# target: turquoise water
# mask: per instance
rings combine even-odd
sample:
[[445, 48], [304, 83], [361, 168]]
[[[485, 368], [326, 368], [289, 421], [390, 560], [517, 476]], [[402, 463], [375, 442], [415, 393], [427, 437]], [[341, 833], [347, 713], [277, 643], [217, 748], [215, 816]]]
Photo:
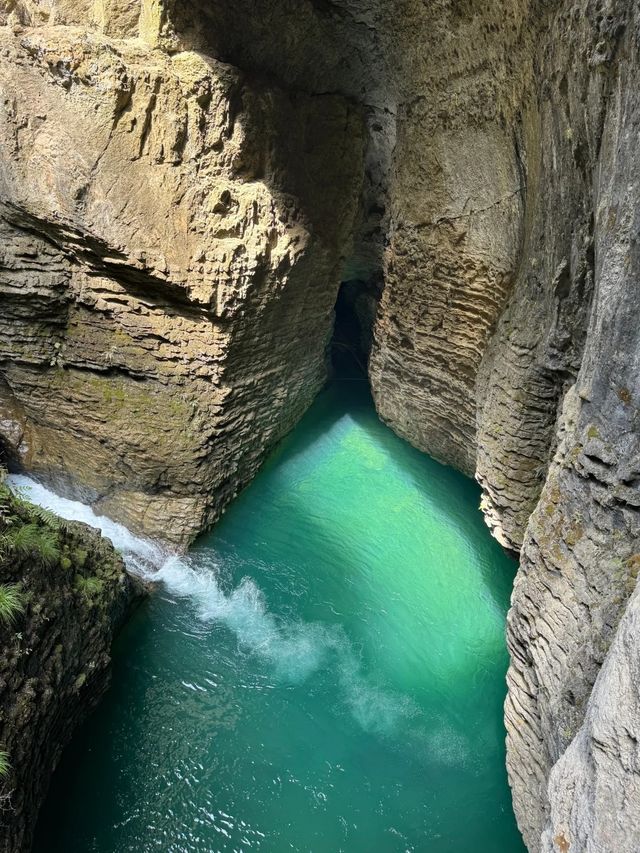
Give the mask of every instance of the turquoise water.
[[398, 850], [441, 853], [516, 853], [523, 850], [514, 822], [504, 768], [505, 618], [515, 567], [490, 537], [477, 510], [480, 495], [475, 484], [412, 449], [379, 422], [363, 384], [346, 381], [324, 392], [292, 435], [280, 445], [251, 486], [234, 503], [214, 532], [201, 540], [188, 559], [169, 559], [159, 572], [162, 582], [125, 628], [115, 647], [113, 687], [103, 703], [76, 737], [56, 775], [40, 824], [36, 851], [72, 853], [142, 851], [224, 851], [385, 853]]

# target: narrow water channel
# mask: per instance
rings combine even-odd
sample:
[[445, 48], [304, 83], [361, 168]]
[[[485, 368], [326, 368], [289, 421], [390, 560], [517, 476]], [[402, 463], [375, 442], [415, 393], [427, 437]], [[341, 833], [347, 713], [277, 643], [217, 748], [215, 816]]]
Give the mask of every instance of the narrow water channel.
[[283, 442], [212, 533], [201, 540], [186, 559], [171, 558], [160, 570], [161, 584], [128, 624], [115, 647], [113, 688], [66, 753], [40, 822], [36, 850], [40, 853], [86, 853], [238, 851], [344, 853], [520, 853], [523, 849], [515, 826], [505, 772], [502, 712], [507, 661], [503, 626], [515, 567], [491, 538], [478, 511], [479, 493], [475, 484], [409, 447], [378, 421], [364, 383], [344, 382], [324, 391], [296, 430]]

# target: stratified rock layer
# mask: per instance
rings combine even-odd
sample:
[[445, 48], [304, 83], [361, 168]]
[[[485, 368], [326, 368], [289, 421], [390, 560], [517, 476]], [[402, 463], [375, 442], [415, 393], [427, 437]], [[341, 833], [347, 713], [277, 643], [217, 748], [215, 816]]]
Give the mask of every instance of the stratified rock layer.
[[[2, 335], [0, 339], [1, 431], [15, 463], [147, 534], [184, 543], [217, 517], [227, 501], [250, 479], [270, 446], [293, 426], [325, 379], [324, 353], [330, 333], [342, 262], [349, 246], [361, 183], [362, 136], [359, 112], [338, 96], [294, 96], [246, 79], [227, 65], [183, 49], [171, 55], [134, 38], [121, 40], [70, 26], [46, 26], [0, 28], [0, 83], [3, 94], [0, 153]], [[62, 6], [53, 20], [69, 18]]]
[[595, 853], [612, 850], [635, 851], [640, 850], [640, 825], [638, 821], [638, 804], [640, 800], [640, 759], [636, 735], [640, 713], [638, 685], [640, 678], [640, 659], [638, 639], [640, 635], [640, 592], [635, 592], [617, 631], [614, 641], [596, 682], [582, 727], [551, 772], [548, 789], [551, 812], [547, 828], [543, 834], [541, 850], [545, 853], [556, 853], [564, 848]]
[[379, 414], [398, 433], [433, 456], [472, 475], [476, 458], [476, 376], [485, 347], [512, 288], [518, 259], [523, 191], [514, 126], [519, 101], [522, 28], [526, 3], [487, 3], [480, 8], [474, 3], [441, 3], [437, 14], [425, 4], [407, 4], [406, 15], [399, 15], [394, 37], [403, 47], [403, 62], [398, 80], [397, 139], [389, 188], [389, 245], [385, 254], [385, 285], [375, 325], [370, 370], [372, 390]]
[[[559, 92], [550, 99], [548, 111], [566, 145], [544, 169], [548, 200], [542, 207], [551, 248], [560, 251], [562, 230], [566, 227], [565, 258], [555, 279], [548, 274], [542, 282], [548, 294], [562, 286], [568, 298], [592, 278], [594, 291], [578, 379], [566, 395], [558, 432], [559, 444], [538, 504], [527, 528], [508, 621], [508, 637], [511, 659], [506, 716], [508, 732], [508, 765], [518, 820], [530, 850], [636, 851], [640, 820], [640, 787], [637, 782], [637, 743], [640, 738], [640, 719], [636, 712], [640, 682], [623, 675], [635, 666], [633, 657], [626, 657], [636, 622], [634, 604], [613, 638], [637, 579], [640, 549], [640, 456], [638, 410], [640, 398], [640, 299], [637, 288], [640, 265], [636, 244], [639, 228], [640, 170], [634, 153], [640, 127], [639, 69], [640, 25], [639, 12], [620, 2], [603, 20], [595, 4], [586, 4], [579, 26], [574, 13], [554, 17], [552, 32], [572, 32], [579, 55], [556, 57]], [[569, 184], [554, 171], [565, 168], [569, 154], [584, 171], [584, 183]], [[556, 180], [567, 201], [561, 208], [551, 185]], [[561, 317], [550, 328], [547, 340], [567, 326]], [[581, 339], [574, 334], [565, 340], [565, 351]], [[570, 224], [564, 219], [567, 210], [576, 214]], [[591, 690], [602, 666], [599, 688]], [[576, 60], [585, 56], [591, 60], [585, 67]], [[603, 760], [610, 778], [604, 782]]]

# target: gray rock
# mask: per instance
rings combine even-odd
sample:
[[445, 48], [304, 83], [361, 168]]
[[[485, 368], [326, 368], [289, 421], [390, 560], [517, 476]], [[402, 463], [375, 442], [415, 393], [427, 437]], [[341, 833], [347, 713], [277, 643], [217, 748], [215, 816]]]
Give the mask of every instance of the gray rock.
[[640, 712], [640, 589], [630, 600], [589, 699], [584, 721], [578, 733], [551, 771], [548, 787], [550, 810], [549, 820], [542, 837], [541, 853], [579, 850], [588, 853], [636, 853], [640, 848]]

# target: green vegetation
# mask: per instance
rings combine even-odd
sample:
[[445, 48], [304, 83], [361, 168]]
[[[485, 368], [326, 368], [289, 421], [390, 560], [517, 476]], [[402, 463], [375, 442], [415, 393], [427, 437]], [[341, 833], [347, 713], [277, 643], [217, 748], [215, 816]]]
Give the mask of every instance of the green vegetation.
[[42, 566], [49, 567], [60, 561], [59, 534], [65, 523], [49, 510], [30, 503], [23, 493], [12, 494], [6, 485], [0, 484], [0, 517], [4, 528], [0, 536], [0, 558], [11, 555], [35, 558]]
[[88, 557], [88, 553], [85, 549], [78, 547], [71, 552], [71, 558], [74, 565], [79, 568], [83, 568], [85, 565]]
[[0, 584], [0, 623], [5, 626], [13, 624], [18, 616], [25, 610], [25, 597], [18, 584]]
[[104, 585], [102, 580], [94, 576], [88, 576], [76, 575], [74, 585], [76, 590], [90, 600], [101, 593]]
[[39, 522], [44, 526], [48, 527], [53, 530], [59, 530], [63, 527], [65, 523], [63, 520], [50, 510], [25, 501], [31, 518]]
[[25, 524], [16, 524], [9, 527], [0, 537], [0, 553], [4, 554], [8, 552], [23, 556], [35, 557], [43, 565], [47, 567], [54, 565], [60, 559], [60, 550], [57, 531], [45, 526], [41, 526], [35, 522], [30, 522]]
[[8, 759], [8, 755], [6, 751], [0, 749], [0, 780], [1, 780], [7, 777], [11, 769], [11, 766]]
[[[90, 553], [74, 533], [72, 525], [49, 510], [30, 504], [26, 492], [13, 493], [2, 481], [2, 472], [0, 468], [0, 566], [9, 567], [21, 559], [29, 562], [30, 566], [48, 569], [58, 568], [64, 573], [71, 573], [71, 578], [60, 577], [64, 589], [71, 580], [75, 592], [83, 596], [89, 605], [96, 604], [104, 590], [104, 580], [94, 575], [86, 576]], [[19, 613], [23, 612], [31, 596], [30, 584], [6, 583], [0, 586], [0, 627], [12, 624]], [[100, 574], [119, 569], [112, 560], [102, 565]], [[33, 615], [37, 615], [41, 604], [36, 601], [32, 607]]]
[[37, 522], [41, 525], [57, 531], [66, 528], [67, 522], [58, 516], [52, 511], [46, 508], [35, 505], [29, 501], [27, 491], [23, 489], [17, 489], [13, 493], [5, 485], [0, 488], [0, 500], [3, 499], [8, 504], [12, 505], [15, 510], [21, 511], [27, 515], [29, 521]]

